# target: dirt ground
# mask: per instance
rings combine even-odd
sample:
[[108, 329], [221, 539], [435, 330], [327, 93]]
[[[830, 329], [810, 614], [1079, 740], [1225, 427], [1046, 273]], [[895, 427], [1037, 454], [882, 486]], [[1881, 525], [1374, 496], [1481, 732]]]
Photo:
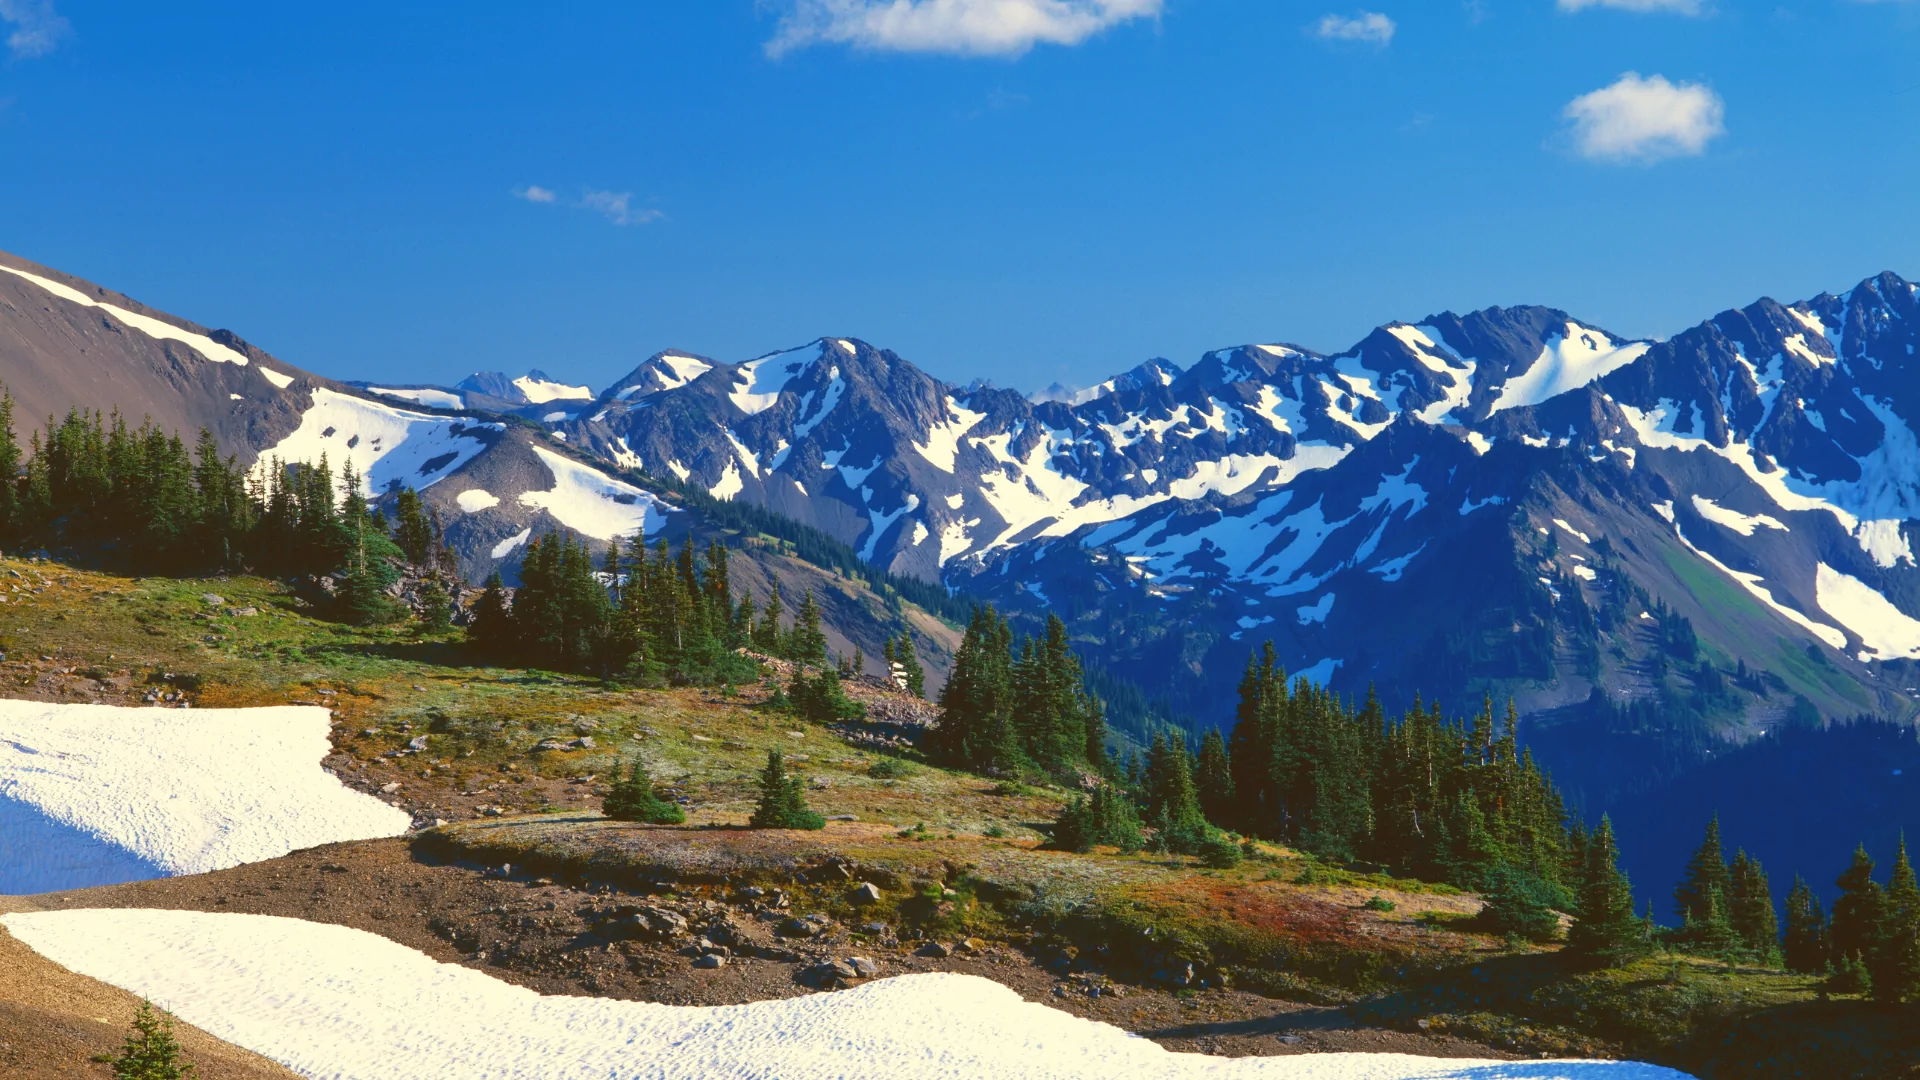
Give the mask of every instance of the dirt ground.
[[[622, 893], [421, 861], [403, 839], [326, 846], [222, 872], [14, 899], [12, 910], [138, 907], [272, 914], [354, 927], [543, 993], [586, 995], [684, 1005], [730, 1004], [815, 993], [836, 983], [818, 965], [860, 957], [875, 964], [874, 978], [929, 971], [963, 972], [995, 980], [1038, 1002], [1141, 1034], [1173, 1050], [1233, 1056], [1336, 1052], [1390, 1052], [1447, 1057], [1510, 1057], [1478, 1043], [1364, 1027], [1338, 1009], [1274, 1000], [1244, 991], [1214, 988], [1186, 996], [1113, 982], [1099, 972], [1051, 958], [1058, 969], [1007, 944], [961, 945], [946, 957], [923, 955], [922, 943], [898, 943], [889, 931], [829, 924], [818, 930], [792, 925], [778, 892], [716, 899]], [[128, 995], [58, 969], [0, 934], [0, 967], [29, 974], [0, 981], [0, 1061], [21, 1080], [107, 1074], [86, 1058], [116, 1045], [134, 1005]], [[217, 1080], [291, 1075], [193, 1031], [188, 1043], [205, 1076]], [[649, 912], [654, 925], [685, 917], [685, 931], [634, 936], [612, 927], [636, 911]], [[694, 966], [700, 953], [725, 956], [717, 969]]]

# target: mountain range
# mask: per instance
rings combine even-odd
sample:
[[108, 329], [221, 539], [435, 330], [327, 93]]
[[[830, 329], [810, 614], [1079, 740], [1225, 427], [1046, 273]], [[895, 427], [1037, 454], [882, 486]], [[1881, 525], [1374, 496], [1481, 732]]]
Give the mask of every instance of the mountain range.
[[[452, 387], [337, 381], [287, 366], [229, 332], [206, 329], [57, 271], [0, 254], [0, 373], [28, 418], [112, 404], [177, 428], [209, 427], [230, 451], [256, 460], [351, 459], [379, 491], [403, 483], [421, 489], [471, 576], [512, 572], [530, 536], [561, 529], [593, 541], [685, 531], [726, 502], [841, 542], [880, 580], [917, 581], [997, 604], [1026, 626], [1058, 613], [1093, 668], [1126, 673], [1168, 718], [1194, 728], [1231, 723], [1233, 690], [1250, 650], [1271, 639], [1288, 670], [1397, 709], [1420, 695], [1454, 713], [1511, 698], [1527, 740], [1574, 793], [1601, 803], [1656, 784], [1773, 731], [1868, 715], [1906, 722], [1920, 701], [1920, 577], [1910, 542], [1920, 514], [1919, 300], [1915, 285], [1885, 272], [1840, 293], [1728, 310], [1665, 340], [1629, 340], [1555, 308], [1520, 306], [1389, 322], [1335, 354], [1277, 341], [1215, 349], [1185, 365], [1153, 358], [1093, 387], [1036, 394], [940, 381], [893, 351], [836, 335], [736, 363], [677, 349], [657, 352], [600, 393], [545, 374], [479, 373]], [[868, 588], [836, 640], [874, 654], [897, 605]], [[952, 647], [952, 628], [920, 615], [930, 652]]]

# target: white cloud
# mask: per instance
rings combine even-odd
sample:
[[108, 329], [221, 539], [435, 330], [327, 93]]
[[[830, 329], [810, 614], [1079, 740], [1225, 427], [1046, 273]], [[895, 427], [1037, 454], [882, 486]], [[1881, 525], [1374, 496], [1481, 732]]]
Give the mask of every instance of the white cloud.
[[1591, 8], [1604, 8], [1641, 13], [1671, 13], [1692, 16], [1706, 14], [1707, 6], [1699, 0], [1556, 0], [1557, 9], [1567, 12], [1577, 12]]
[[1613, 84], [1573, 99], [1563, 110], [1577, 154], [1591, 160], [1647, 164], [1673, 157], [1702, 155], [1708, 142], [1724, 133], [1724, 101], [1709, 88], [1695, 83], [1673, 84], [1660, 75], [1645, 78], [1629, 71]]
[[13, 27], [7, 38], [7, 46], [15, 59], [39, 57], [53, 51], [61, 39], [71, 34], [71, 24], [55, 12], [51, 0], [0, 0], [0, 21]]
[[1396, 23], [1385, 14], [1361, 11], [1350, 18], [1332, 14], [1324, 15], [1314, 26], [1314, 35], [1322, 40], [1333, 41], [1358, 42], [1384, 47], [1390, 43], [1397, 29]]
[[878, 51], [958, 54], [965, 56], [1020, 56], [1039, 44], [1075, 45], [1115, 25], [1137, 19], [1158, 17], [1164, 0], [791, 0], [791, 10], [783, 17], [775, 37], [764, 48], [773, 57], [822, 42]]
[[623, 226], [650, 223], [665, 216], [660, 210], [643, 208], [637, 209], [631, 206], [632, 193], [588, 190], [583, 194], [579, 206], [599, 212], [615, 224]]
[[552, 190], [536, 185], [530, 185], [514, 192], [515, 196], [530, 202], [539, 203], [553, 203], [556, 199], [556, 194]]

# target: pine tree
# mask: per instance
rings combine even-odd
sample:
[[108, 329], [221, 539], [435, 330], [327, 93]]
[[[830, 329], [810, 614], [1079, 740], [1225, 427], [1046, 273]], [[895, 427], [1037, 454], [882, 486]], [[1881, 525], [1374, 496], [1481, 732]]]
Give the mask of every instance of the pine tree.
[[1705, 918], [1708, 892], [1715, 892], [1723, 899], [1732, 894], [1732, 882], [1722, 846], [1718, 817], [1716, 813], [1708, 823], [1702, 843], [1690, 859], [1681, 882], [1674, 890], [1675, 914], [1683, 920], [1701, 921]]
[[1885, 914], [1885, 895], [1879, 884], [1871, 879], [1875, 864], [1861, 844], [1854, 853], [1850, 867], [1835, 881], [1842, 894], [1834, 902], [1830, 927], [1831, 957], [1837, 966], [1843, 961], [1868, 962], [1879, 940]]
[[908, 692], [917, 697], [923, 697], [925, 692], [925, 672], [917, 657], [912, 636], [903, 632], [894, 644], [893, 660], [901, 666]]
[[1786, 920], [1783, 945], [1784, 962], [1788, 971], [1801, 974], [1816, 974], [1826, 969], [1828, 961], [1828, 932], [1825, 914], [1818, 899], [1803, 879], [1796, 875], [1793, 886], [1786, 899]]
[[759, 781], [760, 793], [758, 804], [750, 819], [750, 826], [754, 828], [817, 830], [824, 828], [825, 818], [807, 808], [803, 793], [803, 783], [800, 777], [787, 775], [782, 752], [772, 749]]
[[1144, 786], [1145, 820], [1155, 831], [1154, 842], [1156, 849], [1184, 854], [1196, 854], [1212, 832], [1201, 812], [1193, 780], [1192, 766], [1184, 745], [1176, 739], [1156, 734], [1149, 750]]
[[651, 780], [642, 762], [635, 760], [627, 778], [616, 780], [603, 803], [603, 810], [607, 817], [615, 820], [667, 825], [684, 824], [685, 815], [678, 805], [658, 797], [653, 789]]
[[1203, 738], [1195, 770], [1195, 782], [1200, 806], [1207, 819], [1217, 825], [1232, 820], [1235, 796], [1231, 766], [1225, 741], [1217, 728], [1210, 728]]
[[194, 1066], [182, 1060], [180, 1047], [173, 1035], [171, 1015], [155, 1010], [149, 1001], [143, 999], [137, 1008], [132, 1024], [133, 1032], [125, 1038], [120, 1055], [96, 1059], [112, 1066], [114, 1080], [184, 1080], [195, 1072]]
[[1903, 835], [1899, 842], [1885, 892], [1879, 939], [1873, 954], [1868, 960], [1874, 999], [1886, 1002], [1920, 1001], [1920, 890]]
[[1140, 820], [1132, 802], [1123, 791], [1110, 784], [1101, 784], [1088, 796], [1077, 796], [1066, 805], [1053, 825], [1050, 846], [1063, 850], [1085, 853], [1097, 846], [1114, 846], [1125, 852], [1139, 851], [1145, 844]]
[[1609, 817], [1603, 816], [1599, 825], [1589, 837], [1587, 866], [1579, 892], [1579, 914], [1568, 937], [1568, 953], [1589, 962], [1606, 966], [1621, 966], [1645, 952], [1648, 946], [1644, 924], [1635, 916], [1629, 880], [1617, 867], [1617, 850]]
[[21, 525], [18, 492], [21, 463], [21, 455], [14, 428], [15, 401], [10, 392], [0, 386], [0, 544], [12, 548]]
[[804, 592], [802, 602], [796, 613], [790, 649], [788, 658], [802, 664], [823, 665], [826, 660], [826, 639], [822, 628], [820, 612], [810, 587]]
[[475, 604], [465, 631], [466, 640], [479, 656], [487, 660], [498, 661], [511, 655], [517, 637], [501, 574], [496, 571], [487, 577], [482, 595]]
[[426, 566], [432, 551], [434, 535], [418, 493], [411, 488], [402, 486], [395, 495], [394, 502], [395, 517], [394, 540], [411, 565]]
[[780, 620], [783, 614], [779, 578], [775, 576], [761, 617], [754, 627], [753, 648], [764, 655], [779, 656], [783, 654]]
[[940, 697], [941, 719], [928, 736], [928, 747], [935, 759], [945, 764], [982, 771], [1014, 772], [1027, 764], [1009, 718], [1014, 701], [1010, 655], [1011, 631], [990, 604], [975, 608]]
[[1778, 925], [1767, 876], [1759, 861], [1749, 857], [1743, 849], [1738, 850], [1730, 870], [1730, 890], [1727, 896], [1727, 918], [1732, 932], [1747, 953], [1762, 962], [1776, 962]]
[[422, 628], [429, 633], [444, 632], [450, 623], [453, 612], [453, 603], [449, 586], [436, 579], [429, 579], [421, 584], [418, 591], [420, 607], [417, 616]]

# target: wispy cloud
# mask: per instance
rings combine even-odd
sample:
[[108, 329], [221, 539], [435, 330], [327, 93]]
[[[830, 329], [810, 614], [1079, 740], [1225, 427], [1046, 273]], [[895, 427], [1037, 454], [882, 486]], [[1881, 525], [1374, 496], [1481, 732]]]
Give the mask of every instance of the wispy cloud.
[[1703, 154], [1708, 143], [1724, 133], [1724, 101], [1707, 86], [1691, 83], [1674, 84], [1662, 76], [1643, 77], [1630, 71], [1610, 85], [1573, 99], [1563, 110], [1577, 154], [1590, 160], [1620, 163], [1649, 164], [1670, 158]]
[[577, 209], [589, 210], [601, 215], [617, 226], [642, 225], [664, 219], [665, 213], [657, 209], [633, 206], [633, 193], [591, 189], [584, 189], [578, 198], [562, 200], [555, 190], [538, 185], [529, 185], [513, 190], [514, 197], [532, 203], [546, 205], [563, 205]]
[[765, 52], [774, 57], [817, 44], [839, 44], [875, 51], [1017, 57], [1039, 44], [1076, 45], [1118, 24], [1161, 14], [1164, 0], [786, 0], [787, 11]]
[[42, 56], [54, 50], [62, 39], [71, 34], [71, 24], [54, 10], [51, 0], [0, 0], [0, 22], [6, 23], [11, 29], [7, 37], [7, 46], [13, 58], [22, 59]]
[[1577, 12], [1591, 8], [1602, 8], [1641, 13], [1666, 13], [1695, 16], [1708, 13], [1708, 5], [1699, 0], [1556, 0], [1556, 5], [1559, 10], [1567, 12]]
[[664, 218], [664, 213], [656, 209], [646, 208], [635, 208], [631, 205], [632, 193], [589, 190], [582, 195], [579, 205], [602, 214], [611, 222], [621, 226], [645, 224]]
[[1364, 43], [1383, 48], [1390, 44], [1398, 27], [1392, 19], [1381, 13], [1361, 11], [1350, 17], [1333, 14], [1324, 15], [1313, 26], [1314, 37], [1327, 41]]

